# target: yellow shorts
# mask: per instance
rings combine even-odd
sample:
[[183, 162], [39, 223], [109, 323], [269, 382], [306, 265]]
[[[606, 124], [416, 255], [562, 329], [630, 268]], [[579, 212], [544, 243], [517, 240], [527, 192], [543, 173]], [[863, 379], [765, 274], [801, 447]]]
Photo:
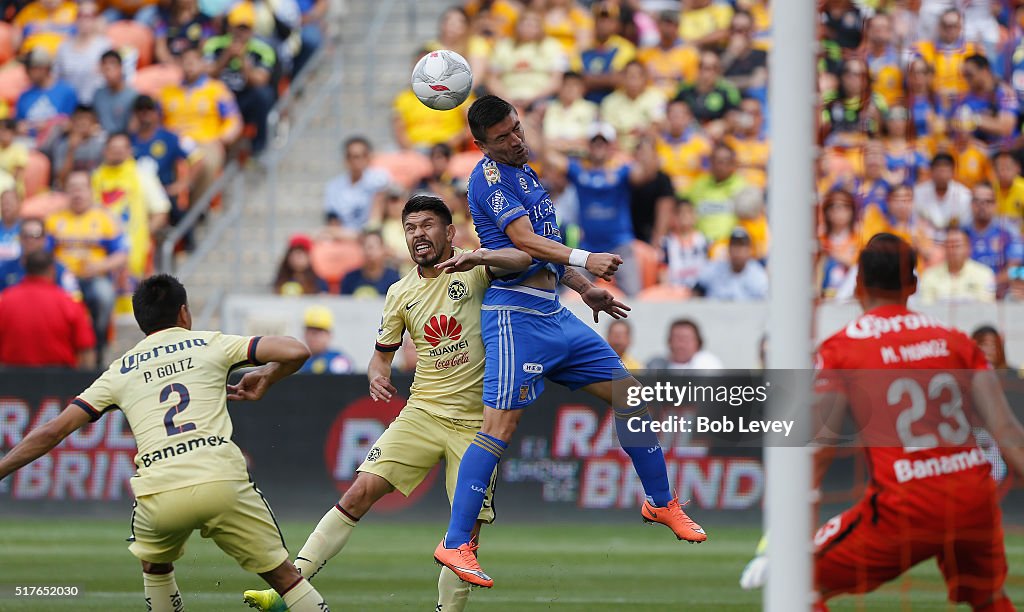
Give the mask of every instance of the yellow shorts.
[[[446, 464], [446, 485], [449, 501], [453, 498], [461, 459], [483, 422], [451, 419], [435, 415], [419, 408], [405, 407], [374, 444], [358, 471], [373, 474], [385, 479], [404, 495], [408, 496], [424, 479], [433, 467], [443, 459]], [[493, 495], [497, 471], [495, 469], [478, 519], [491, 524], [494, 519]]]
[[170, 563], [182, 557], [185, 550], [185, 543], [195, 529], [199, 529], [203, 538], [210, 538], [226, 553], [235, 559], [242, 568], [250, 572], [261, 573], [274, 569], [289, 557], [283, 538], [271, 509], [254, 483], [246, 481], [216, 481], [138, 497], [132, 516], [132, 537], [129, 549], [138, 559], [152, 563]]

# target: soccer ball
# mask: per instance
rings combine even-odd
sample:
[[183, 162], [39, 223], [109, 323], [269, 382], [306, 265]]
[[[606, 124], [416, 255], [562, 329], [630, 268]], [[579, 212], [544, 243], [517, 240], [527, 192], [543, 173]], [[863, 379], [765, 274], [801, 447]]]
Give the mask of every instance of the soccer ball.
[[468, 62], [459, 54], [449, 50], [439, 50], [428, 53], [419, 60], [413, 70], [412, 77], [412, 88], [414, 93], [423, 104], [435, 110], [450, 110], [462, 104], [468, 97], [472, 88], [473, 76]]

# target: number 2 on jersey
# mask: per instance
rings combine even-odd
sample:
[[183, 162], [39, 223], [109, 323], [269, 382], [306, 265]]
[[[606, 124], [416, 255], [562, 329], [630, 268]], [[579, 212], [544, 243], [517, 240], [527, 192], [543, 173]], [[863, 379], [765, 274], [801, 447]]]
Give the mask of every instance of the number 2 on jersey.
[[168, 436], [174, 435], [195, 430], [196, 428], [195, 424], [191, 422], [186, 422], [177, 427], [174, 423], [174, 418], [188, 407], [190, 400], [189, 393], [186, 387], [179, 383], [173, 383], [163, 388], [160, 394], [159, 399], [161, 403], [166, 402], [173, 393], [177, 393], [179, 398], [178, 402], [165, 413], [163, 421]]

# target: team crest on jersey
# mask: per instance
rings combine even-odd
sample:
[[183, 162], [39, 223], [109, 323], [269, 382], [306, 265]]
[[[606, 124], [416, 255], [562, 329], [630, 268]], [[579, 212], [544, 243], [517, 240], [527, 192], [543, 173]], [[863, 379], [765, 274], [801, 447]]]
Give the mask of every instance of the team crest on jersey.
[[494, 185], [500, 181], [500, 171], [494, 162], [490, 163], [483, 164], [483, 175], [489, 185]]
[[381, 454], [381, 451], [379, 447], [373, 447], [369, 452], [366, 458], [366, 462], [373, 462], [380, 458]]
[[530, 387], [527, 383], [520, 386], [519, 395], [519, 402], [525, 401], [529, 398]]
[[525, 194], [529, 194], [530, 190], [529, 185], [525, 177], [519, 176], [519, 183]]
[[458, 301], [466, 297], [469, 292], [468, 287], [460, 280], [457, 279], [452, 281], [448, 288], [448, 295], [451, 300]]

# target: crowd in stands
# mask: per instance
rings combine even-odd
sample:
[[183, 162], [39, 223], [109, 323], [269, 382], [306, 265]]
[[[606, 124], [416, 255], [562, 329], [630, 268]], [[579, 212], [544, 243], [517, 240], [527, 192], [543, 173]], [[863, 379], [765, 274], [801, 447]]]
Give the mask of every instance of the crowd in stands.
[[[321, 44], [327, 0], [230, 0], [199, 3], [195, 0], [11, 0], [0, 4], [0, 218], [0, 303], [6, 302], [9, 290], [27, 277], [52, 277], [70, 298], [86, 307], [92, 345], [102, 358], [114, 312], [130, 312], [129, 296], [136, 283], [154, 270], [155, 246], [214, 182], [230, 157], [258, 155], [268, 144], [268, 112]], [[31, 255], [39, 249], [52, 254], [55, 261], [32, 264]], [[65, 353], [59, 364], [75, 366]]]
[[[412, 57], [442, 47], [460, 52], [473, 67], [475, 96], [491, 92], [512, 101], [526, 127], [532, 161], [553, 197], [570, 244], [587, 250], [620, 252], [627, 261], [617, 275], [616, 288], [633, 299], [762, 300], [767, 294], [768, 221], [766, 207], [769, 114], [766, 105], [772, 22], [767, 0], [685, 0], [648, 12], [640, 1], [472, 0], [444, 11], [435, 37]], [[821, 154], [816, 169], [818, 204], [810, 211], [818, 223], [817, 285], [821, 299], [852, 299], [855, 263], [861, 246], [875, 233], [888, 230], [908, 238], [920, 251], [921, 302], [1024, 299], [1024, 246], [1021, 239], [1024, 193], [1021, 97], [1024, 83], [1024, 3], [996, 0], [966, 4], [945, 0], [824, 0], [819, 4], [818, 109], [815, 118]], [[381, 231], [390, 264], [402, 272], [410, 266], [400, 236], [388, 232], [395, 221], [386, 201], [390, 195], [427, 189], [442, 194], [453, 209], [463, 245], [475, 246], [464, 198], [465, 179], [480, 156], [465, 122], [466, 105], [448, 112], [430, 110], [406, 88], [394, 98], [392, 126], [399, 153], [374, 153], [371, 141], [356, 137], [344, 146], [347, 171], [325, 187], [326, 228], [314, 235], [311, 262], [331, 292], [339, 292], [343, 275], [361, 266], [360, 232]], [[324, 237], [347, 242], [356, 258], [343, 265], [342, 246], [319, 247]]]

